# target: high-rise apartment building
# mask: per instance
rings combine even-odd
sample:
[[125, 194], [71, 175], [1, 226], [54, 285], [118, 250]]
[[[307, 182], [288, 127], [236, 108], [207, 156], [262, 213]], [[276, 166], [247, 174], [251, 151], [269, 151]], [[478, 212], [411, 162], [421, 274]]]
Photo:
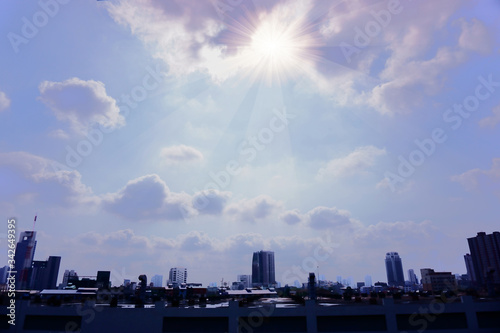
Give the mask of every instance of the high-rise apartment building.
[[[470, 256], [472, 263], [471, 273], [468, 272], [472, 281], [476, 281], [479, 286], [485, 286], [489, 283], [494, 284], [500, 284], [500, 232], [496, 231], [491, 234], [487, 234], [484, 232], [478, 232], [476, 237], [468, 238], [468, 243], [470, 251]], [[468, 258], [465, 258], [467, 267], [467, 262]], [[471, 275], [473, 271], [475, 275]]]
[[34, 256], [36, 245], [36, 231], [25, 231], [21, 233], [19, 240], [16, 247], [15, 258], [16, 284], [16, 289], [21, 290], [26, 289], [30, 287], [30, 281], [32, 268], [32, 264]]
[[404, 286], [405, 284], [403, 272], [402, 262], [400, 257], [397, 252], [387, 252], [385, 261], [387, 277], [389, 286]]
[[253, 253], [252, 264], [252, 286], [259, 286], [268, 287], [276, 284], [275, 277], [275, 267], [274, 252], [270, 251], [261, 251]]
[[177, 267], [175, 268], [171, 268], [169, 274], [169, 283], [175, 284], [174, 283], [180, 284], [183, 283], [187, 283], [187, 269], [185, 268], [181, 268]]

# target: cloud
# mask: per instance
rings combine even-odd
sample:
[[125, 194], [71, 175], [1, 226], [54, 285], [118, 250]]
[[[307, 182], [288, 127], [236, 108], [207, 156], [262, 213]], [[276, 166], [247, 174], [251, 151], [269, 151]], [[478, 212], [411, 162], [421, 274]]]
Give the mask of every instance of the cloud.
[[230, 217], [237, 221], [245, 221], [254, 222], [257, 220], [261, 220], [265, 219], [274, 213], [282, 208], [282, 203], [273, 199], [266, 195], [260, 195], [256, 197], [251, 199], [243, 199], [236, 203], [231, 204], [226, 208], [225, 213]]
[[0, 112], [1, 112], [5, 110], [10, 107], [10, 100], [4, 92], [0, 91]]
[[157, 174], [152, 174], [137, 178], [128, 182], [124, 188], [114, 193], [108, 194], [102, 197], [102, 205], [108, 211], [119, 216], [129, 219], [141, 221], [150, 220], [179, 220], [193, 215], [194, 211], [191, 205], [191, 197], [185, 193], [177, 193], [171, 192], [163, 180]]
[[[380, 113], [389, 115], [412, 112], [424, 102], [426, 96], [437, 94], [444, 86], [447, 71], [466, 61], [466, 53], [459, 45], [457, 37], [450, 46], [448, 36], [446, 46], [435, 48], [436, 45], [442, 45], [445, 37], [441, 32], [449, 24], [460, 5], [461, 1], [442, 1], [438, 3], [414, 2], [398, 2], [390, 14], [388, 7], [389, 2], [355, 1], [332, 3], [321, 28], [321, 32], [329, 45], [342, 49], [342, 45], [351, 44], [352, 54], [343, 55], [342, 51], [330, 57], [336, 66], [325, 67], [323, 72], [326, 77], [338, 77], [343, 79], [340, 85], [330, 86], [334, 98], [343, 105], [370, 106]], [[390, 16], [381, 18], [383, 11]], [[324, 92], [328, 92], [327, 83]], [[366, 32], [371, 29], [371, 33]]]
[[146, 2], [137, 3], [131, 2], [121, 2], [107, 6], [112, 18], [118, 23], [129, 27], [132, 33], [152, 49], [152, 53], [157, 57], [165, 61], [174, 75], [185, 75], [197, 71], [215, 70], [227, 76], [227, 70], [220, 66], [220, 61], [223, 57], [224, 47], [216, 44], [212, 41], [224, 27], [218, 16], [214, 3], [210, 1], [195, 2], [173, 1], [166, 2], [153, 0]]
[[231, 196], [231, 192], [223, 192], [216, 190], [211, 190], [209, 191], [204, 191], [198, 192], [192, 197], [193, 206], [199, 213], [203, 214], [218, 215], [222, 213], [225, 207], [228, 200]]
[[[159, 0], [138, 3], [122, 2], [107, 6], [111, 17], [118, 23], [127, 26], [151, 51], [154, 55], [168, 64], [170, 73], [180, 77], [195, 72], [207, 74], [216, 82], [221, 82], [243, 71], [252, 76], [268, 71], [261, 66], [263, 57], [252, 43], [259, 39], [254, 33], [263, 32], [262, 36], [266, 39], [270, 33], [281, 36], [281, 42], [287, 49], [286, 56], [280, 60], [289, 64], [289, 72], [294, 73], [310, 59], [302, 57], [316, 42], [309, 36], [314, 30], [304, 24], [308, 11], [312, 6], [312, 2], [296, 0], [252, 3], [250, 11], [244, 3], [225, 3], [217, 1], [184, 1], [176, 0], [167, 2]], [[277, 61], [272, 64], [275, 70], [283, 62]], [[293, 42], [290, 46], [289, 41]]]
[[492, 115], [488, 117], [484, 118], [479, 121], [479, 125], [482, 127], [486, 127], [493, 128], [499, 123], [500, 123], [500, 104], [498, 105], [492, 109]]
[[451, 180], [459, 183], [463, 186], [468, 190], [478, 189], [482, 183], [486, 186], [500, 181], [500, 158], [494, 158], [492, 162], [492, 167], [488, 170], [482, 170], [478, 168], [467, 171], [459, 175], [455, 175], [451, 177]]
[[183, 163], [196, 162], [203, 160], [203, 156], [201, 152], [194, 148], [184, 145], [178, 145], [174, 146], [166, 147], [161, 150], [160, 156], [167, 165], [179, 164]]
[[279, 219], [290, 225], [294, 225], [300, 223], [303, 219], [304, 218], [300, 211], [296, 209], [288, 211], [287, 211], [281, 214]]
[[56, 129], [58, 130], [54, 130], [48, 133], [48, 136], [53, 138], [60, 139], [68, 139], [69, 137], [68, 133], [61, 129]]
[[493, 40], [488, 30], [483, 23], [475, 18], [468, 22], [464, 19], [460, 19], [459, 22], [462, 28], [462, 32], [459, 38], [459, 46], [466, 49], [485, 55], [491, 54], [493, 49]]
[[351, 228], [351, 222], [350, 213], [345, 210], [339, 210], [334, 207], [330, 208], [321, 206], [313, 209], [307, 213], [308, 218], [310, 227], [316, 229], [323, 229], [334, 228], [339, 230], [343, 228]]
[[377, 157], [385, 155], [386, 153], [385, 149], [380, 149], [373, 146], [365, 146], [357, 148], [347, 156], [331, 160], [326, 166], [318, 171], [316, 178], [320, 180], [329, 179], [337, 179], [342, 177], [349, 176], [362, 172], [374, 165]]
[[390, 179], [388, 178], [383, 178], [380, 182], [376, 184], [376, 188], [380, 190], [390, 190], [395, 192], [399, 194], [410, 191], [414, 186], [415, 185], [415, 181], [406, 179], [404, 182], [397, 183], [396, 185], [392, 184]]
[[49, 159], [25, 152], [9, 152], [5, 153], [0, 153], [0, 167], [4, 167], [9, 171], [17, 174], [29, 182], [24, 188], [24, 194], [25, 198], [32, 196], [39, 198], [43, 202], [49, 202], [61, 205], [74, 204], [72, 205], [94, 202], [97, 198], [93, 196], [91, 189], [83, 184], [81, 180], [81, 174], [75, 170], [67, 170], [63, 168], [56, 162]]
[[56, 82], [44, 81], [39, 86], [40, 94], [40, 100], [50, 108], [58, 120], [69, 123], [73, 130], [80, 133], [86, 133], [93, 125], [99, 125], [111, 128], [116, 128], [124, 125], [125, 121], [114, 99], [107, 95], [103, 82], [91, 80], [85, 81], [78, 78], [72, 78], [62, 82]]

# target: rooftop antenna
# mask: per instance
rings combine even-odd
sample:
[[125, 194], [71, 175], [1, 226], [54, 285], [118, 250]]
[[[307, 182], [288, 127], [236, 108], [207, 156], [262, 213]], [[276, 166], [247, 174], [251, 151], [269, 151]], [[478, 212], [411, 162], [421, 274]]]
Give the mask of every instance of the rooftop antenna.
[[34, 218], [34, 219], [32, 231], [34, 231], [35, 227], [35, 223], [37, 219], [37, 211]]

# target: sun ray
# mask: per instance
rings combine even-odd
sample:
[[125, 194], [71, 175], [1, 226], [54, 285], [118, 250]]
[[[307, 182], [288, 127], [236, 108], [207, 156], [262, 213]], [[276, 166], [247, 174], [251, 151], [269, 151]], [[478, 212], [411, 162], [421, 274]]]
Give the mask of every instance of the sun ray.
[[227, 26], [233, 36], [227, 43], [228, 47], [234, 50], [233, 54], [227, 58], [232, 70], [241, 71], [254, 80], [261, 79], [270, 84], [293, 78], [310, 69], [319, 58], [319, 48], [322, 44], [316, 28], [307, 23], [308, 16], [307, 9], [304, 13], [304, 8], [295, 8], [280, 6], [275, 8], [270, 12], [248, 17]]

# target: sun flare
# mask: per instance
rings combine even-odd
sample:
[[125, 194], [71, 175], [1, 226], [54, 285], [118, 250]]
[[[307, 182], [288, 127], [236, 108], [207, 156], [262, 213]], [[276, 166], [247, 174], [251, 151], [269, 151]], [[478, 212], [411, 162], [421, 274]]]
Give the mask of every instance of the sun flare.
[[280, 82], [300, 74], [309, 67], [318, 56], [317, 48], [320, 44], [319, 39], [305, 23], [305, 14], [299, 14], [295, 11], [276, 10], [268, 14], [262, 15], [255, 19], [242, 24], [238, 31], [240, 38], [237, 55], [233, 58], [235, 66], [246, 71], [253, 79], [264, 79], [267, 83]]

